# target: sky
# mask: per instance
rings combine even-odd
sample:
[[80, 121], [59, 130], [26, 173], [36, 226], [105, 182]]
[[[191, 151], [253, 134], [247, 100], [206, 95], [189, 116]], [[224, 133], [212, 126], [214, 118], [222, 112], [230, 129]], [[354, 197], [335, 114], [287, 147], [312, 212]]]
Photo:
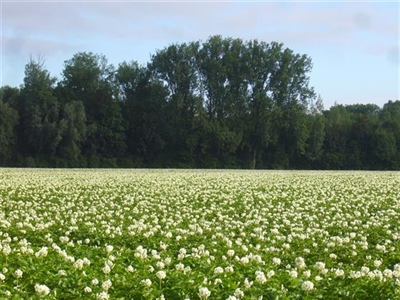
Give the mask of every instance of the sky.
[[18, 87], [23, 83], [25, 66], [31, 57], [44, 56], [46, 69], [60, 80], [65, 61], [71, 59], [77, 52], [91, 52], [105, 55], [110, 63], [116, 66], [124, 61], [136, 61], [145, 66], [155, 52], [175, 43], [204, 41], [215, 34], [225, 37], [240, 38], [246, 41], [255, 39], [269, 43], [273, 41], [281, 42], [296, 53], [306, 54], [312, 58], [313, 66], [310, 76], [310, 84], [323, 100], [326, 109], [336, 104], [372, 103], [382, 106], [389, 100], [400, 100], [400, 2], [366, 1], [190, 1], [31, 1], [0, 0], [1, 21], [0, 86], [8, 85]]

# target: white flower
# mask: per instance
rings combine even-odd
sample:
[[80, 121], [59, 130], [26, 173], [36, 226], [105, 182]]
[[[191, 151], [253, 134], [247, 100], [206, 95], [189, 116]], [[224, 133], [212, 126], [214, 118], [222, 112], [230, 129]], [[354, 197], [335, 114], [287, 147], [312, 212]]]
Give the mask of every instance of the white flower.
[[325, 269], [325, 263], [323, 262], [319, 262], [319, 261], [315, 263], [316, 270], [317, 268], [319, 271], [323, 271], [321, 270]]
[[93, 290], [89, 287], [87, 285], [84, 289], [84, 292], [87, 293], [91, 293], [92, 291]]
[[166, 272], [161, 270], [157, 272], [156, 275], [160, 280], [161, 278], [161, 280], [166, 278]]
[[257, 271], [255, 272], [256, 276], [256, 282], [261, 283], [259, 284], [264, 284], [267, 280], [265, 276], [264, 272], [260, 271]]
[[23, 274], [23, 272], [19, 269], [18, 269], [14, 271], [14, 276], [18, 279], [22, 278]]
[[388, 278], [392, 278], [393, 276], [393, 271], [389, 269], [386, 269], [383, 271], [383, 275]]
[[91, 282], [92, 285], [95, 286], [99, 284], [99, 282], [97, 278], [94, 278]]
[[230, 257], [233, 257], [235, 253], [236, 252], [232, 249], [230, 249], [227, 251], [227, 255]]
[[234, 272], [234, 270], [233, 266], [228, 266], [226, 267], [225, 268], [225, 272], [232, 273]]
[[109, 298], [109, 294], [105, 291], [102, 292], [97, 294], [96, 297], [97, 300], [108, 300]]
[[[400, 262], [399, 264], [395, 264], [393, 270], [399, 272], [400, 272]], [[6, 274], [6, 271], [2, 271], [5, 272]]]
[[5, 279], [5, 275], [1, 273], [0, 274], [0, 281], [4, 281]]
[[240, 261], [242, 264], [248, 264], [249, 262], [249, 258], [246, 256], [245, 256], [241, 258]]
[[84, 262], [82, 259], [77, 259], [79, 260], [76, 260], [73, 266], [77, 269], [80, 270], [83, 268]]
[[199, 288], [199, 292], [198, 294], [201, 300], [202, 299], [206, 299], [211, 295], [211, 291], [209, 291], [207, 287], [201, 287]]
[[349, 277], [352, 278], [359, 278], [363, 276], [361, 272], [360, 271], [354, 272], [356, 271], [350, 271]]
[[67, 243], [69, 240], [69, 238], [65, 236], [62, 236], [58, 239], [62, 242], [60, 243]]
[[127, 272], [131, 273], [135, 270], [134, 269], [130, 264], [126, 269]]
[[35, 256], [38, 257], [43, 257], [47, 256], [48, 252], [48, 247], [42, 247], [39, 251], [35, 253]]
[[113, 246], [112, 245], [108, 245], [105, 247], [105, 251], [108, 253], [112, 252], [113, 250]]
[[214, 274], [220, 274], [224, 273], [224, 269], [221, 267], [216, 267], [214, 270]]
[[109, 254], [108, 261], [112, 262], [117, 258], [113, 255], [110, 255]]
[[45, 296], [49, 294], [50, 293], [50, 289], [45, 285], [39, 284], [35, 284], [35, 287], [34, 285], [35, 290], [39, 295], [43, 295]]
[[184, 271], [185, 268], [184, 264], [180, 263], [176, 264], [178, 265], [175, 265], [176, 270], [180, 271]]
[[296, 266], [300, 269], [302, 269], [306, 267], [306, 265], [304, 260], [305, 259], [301, 257], [297, 257], [295, 260]]
[[344, 270], [338, 269], [336, 269], [335, 272], [335, 274], [337, 277], [344, 276]]
[[112, 284], [111, 280], [107, 279], [109, 280], [107, 280], [102, 283], [102, 287], [106, 292], [112, 285]]
[[301, 288], [302, 290], [307, 292], [313, 290], [314, 288], [314, 283], [311, 283], [313, 282], [306, 280], [308, 281], [304, 281], [301, 285]]
[[253, 281], [249, 281], [248, 278], [245, 278], [244, 283], [245, 289], [247, 289], [251, 288], [252, 284], [253, 286]]
[[310, 291], [314, 289], [314, 286], [313, 282], [309, 281], [304, 281], [301, 286], [301, 289], [304, 291]]
[[146, 287], [150, 287], [152, 284], [151, 280], [149, 279], [145, 279], [141, 280], [141, 283]]
[[273, 264], [276, 265], [280, 265], [281, 263], [281, 259], [276, 257], [274, 257], [273, 260]]
[[234, 293], [235, 297], [239, 299], [243, 297], [244, 296], [244, 292], [239, 288], [237, 288]]
[[75, 258], [72, 256], [67, 256], [69, 255], [65, 256], [65, 261], [73, 263], [75, 262]]
[[361, 269], [361, 273], [364, 275], [368, 274], [370, 270], [368, 267], [364, 266], [362, 266]]
[[173, 260], [169, 257], [167, 257], [167, 259], [166, 257], [164, 261], [165, 265], [170, 265], [172, 261]]
[[298, 276], [298, 272], [295, 270], [291, 270], [290, 269], [289, 274], [292, 278], [297, 278]]
[[102, 269], [104, 274], [109, 274], [111, 271], [111, 267], [110, 269], [109, 265], [106, 264], [103, 268], [104, 269]]
[[5, 244], [4, 246], [3, 244], [3, 249], [2, 251], [5, 256], [8, 256], [11, 252], [12, 251], [11, 247], [7, 244]]
[[306, 278], [309, 278], [311, 275], [311, 271], [309, 270], [307, 270], [303, 272], [303, 276]]
[[381, 267], [382, 261], [380, 260], [375, 260], [374, 263], [374, 265], [377, 269], [380, 265]]

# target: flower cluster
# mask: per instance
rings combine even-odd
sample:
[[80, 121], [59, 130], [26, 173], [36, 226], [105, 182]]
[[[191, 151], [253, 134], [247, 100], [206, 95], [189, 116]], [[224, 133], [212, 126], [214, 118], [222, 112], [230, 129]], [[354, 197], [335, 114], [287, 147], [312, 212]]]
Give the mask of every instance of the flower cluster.
[[400, 297], [400, 226], [398, 219], [400, 212], [400, 175], [394, 172], [320, 172], [160, 170], [66, 170], [0, 169], [0, 298], [27, 299], [46, 298], [73, 299], [262, 299], [267, 293], [270, 298], [295, 299], [364, 299], [366, 294], [372, 299], [396, 299]]

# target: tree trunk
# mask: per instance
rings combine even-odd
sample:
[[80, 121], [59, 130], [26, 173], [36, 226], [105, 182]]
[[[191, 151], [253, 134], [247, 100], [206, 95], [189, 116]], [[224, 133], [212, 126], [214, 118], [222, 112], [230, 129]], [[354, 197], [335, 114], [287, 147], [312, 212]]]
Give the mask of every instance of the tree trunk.
[[251, 163], [251, 169], [255, 169], [256, 165], [257, 153], [257, 148], [254, 148], [253, 153], [253, 157]]

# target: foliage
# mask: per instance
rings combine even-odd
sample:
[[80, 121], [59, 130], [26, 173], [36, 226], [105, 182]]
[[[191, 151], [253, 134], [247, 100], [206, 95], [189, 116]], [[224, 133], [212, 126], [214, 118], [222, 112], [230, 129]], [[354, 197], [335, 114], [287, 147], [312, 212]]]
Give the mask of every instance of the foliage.
[[24, 83], [18, 88], [0, 87], [0, 166], [59, 167], [150, 167], [209, 168], [344, 169], [400, 169], [400, 101], [389, 101], [382, 108], [372, 104], [336, 105], [327, 110], [323, 109], [321, 97], [317, 98], [314, 90], [309, 84], [309, 74], [312, 68], [311, 57], [295, 53], [281, 43], [227, 38], [217, 35], [203, 41], [173, 44], [156, 51], [147, 66], [141, 66], [135, 61], [121, 63], [115, 68], [104, 55], [87, 52], [79, 52], [66, 61], [59, 82], [45, 69], [43, 57], [31, 58], [25, 68]]
[[233, 299], [400, 299], [400, 231], [398, 219], [400, 212], [400, 178], [396, 172], [340, 172], [173, 170], [98, 170], [0, 169], [0, 298], [5, 299]]

